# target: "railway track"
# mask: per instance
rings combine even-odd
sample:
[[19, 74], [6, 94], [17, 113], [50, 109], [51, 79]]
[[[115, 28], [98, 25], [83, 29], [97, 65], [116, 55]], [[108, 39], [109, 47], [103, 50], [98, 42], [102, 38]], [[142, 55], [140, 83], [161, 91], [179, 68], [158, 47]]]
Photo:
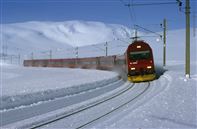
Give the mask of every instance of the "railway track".
[[[109, 101], [119, 97], [127, 92], [130, 92], [132, 89], [136, 84], [134, 83], [129, 83], [127, 87], [119, 92], [115, 93], [117, 94], [113, 94], [113, 95], [108, 97], [103, 100], [100, 101], [92, 104], [80, 109], [64, 115], [53, 119], [39, 124], [32, 127], [30, 128], [32, 129], [44, 127], [49, 125], [50, 127], [50, 125], [66, 118], [68, 118], [75, 115], [79, 114], [93, 108], [105, 103], [109, 102]], [[100, 116], [97, 117], [87, 121], [82, 124], [81, 124], [76, 127], [73, 128], [79, 129], [87, 126], [104, 117], [105, 117], [110, 114], [123, 107], [131, 102], [143, 94], [150, 86], [150, 82], [148, 82], [146, 87], [136, 95], [127, 101], [110, 111], [100, 115]]]
[[146, 88], [144, 89], [146, 90], [144, 90], [139, 94], [133, 98], [129, 100], [123, 104], [114, 109], [107, 113], [102, 115], [101, 116], [94, 119], [82, 125], [77, 127], [76, 129], [80, 129], [90, 124], [91, 124], [96, 121], [104, 117], [105, 117], [115, 111], [118, 110], [123, 107], [130, 103], [130, 102], [134, 100], [140, 96], [145, 92], [147, 91], [147, 90], [150, 86], [150, 82], [148, 82], [148, 84]]

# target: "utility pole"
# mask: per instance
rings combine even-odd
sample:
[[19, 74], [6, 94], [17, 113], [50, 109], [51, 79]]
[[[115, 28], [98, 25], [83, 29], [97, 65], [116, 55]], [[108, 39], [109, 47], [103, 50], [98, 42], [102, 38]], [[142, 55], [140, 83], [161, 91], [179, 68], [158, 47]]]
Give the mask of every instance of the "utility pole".
[[78, 47], [76, 47], [75, 50], [75, 54], [76, 58], [75, 63], [76, 66], [75, 67], [77, 66], [78, 62], [78, 53], [79, 55], [78, 51]]
[[79, 55], [78, 51], [78, 47], [76, 47], [75, 49], [76, 53], [75, 51], [76, 58], [78, 58], [78, 53]]
[[11, 61], [10, 59], [12, 65], [13, 60], [12, 56], [13, 58], [13, 55], [10, 55], [10, 57]]
[[18, 63], [20, 66], [20, 57], [21, 57], [19, 53], [18, 55]]
[[197, 36], [196, 35], [196, 17], [195, 19], [196, 15], [196, 11], [194, 9], [193, 18], [193, 37]]
[[8, 49], [7, 45], [3, 45], [2, 56], [3, 61], [5, 62], [6, 61], [7, 53], [7, 49]]
[[49, 56], [51, 60], [52, 58], [52, 50], [50, 49], [49, 52]]
[[186, 66], [185, 73], [186, 78], [190, 78], [190, 1], [188, 0], [186, 0], [186, 7], [185, 8], [186, 12], [185, 10], [186, 20], [186, 53], [185, 57], [186, 55], [186, 59], [185, 62], [186, 60], [186, 64], [185, 68]]
[[137, 27], [135, 30], [135, 35], [134, 40], [137, 41], [137, 37], [138, 39], [137, 34]]
[[34, 55], [32, 51], [31, 56], [31, 60], [35, 59], [34, 58]]
[[164, 19], [163, 22], [163, 67], [167, 66], [166, 65], [166, 19]]
[[4, 47], [3, 45], [3, 55], [6, 56], [7, 56], [7, 50], [8, 48], [6, 44]]
[[106, 57], [108, 54], [108, 43], [107, 41], [105, 45], [106, 49]]

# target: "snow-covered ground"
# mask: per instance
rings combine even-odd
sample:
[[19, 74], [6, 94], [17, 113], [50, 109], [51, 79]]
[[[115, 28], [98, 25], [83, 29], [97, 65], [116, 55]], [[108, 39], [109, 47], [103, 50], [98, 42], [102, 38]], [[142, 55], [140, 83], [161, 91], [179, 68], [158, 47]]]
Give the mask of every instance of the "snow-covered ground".
[[1, 101], [0, 110], [12, 109], [18, 107], [22, 105], [29, 105], [41, 101], [48, 100], [63, 96], [70, 95], [85, 91], [106, 85], [118, 80], [119, 79], [118, 74], [110, 72], [105, 71], [91, 70], [73, 69], [63, 68], [36, 68], [22, 67], [13, 65], [9, 65], [1, 64], [1, 88], [0, 97]]
[[[138, 128], [142, 129], [149, 128], [190, 128], [194, 129], [197, 128], [197, 109], [196, 105], [197, 101], [197, 62], [193, 62], [191, 65], [192, 70], [190, 79], [186, 79], [184, 76], [184, 63], [179, 61], [171, 61], [166, 68], [167, 70], [158, 80], [152, 81], [149, 90], [135, 101], [130, 103], [125, 106], [101, 119], [98, 120], [92, 124], [87, 126], [87, 128]], [[30, 127], [33, 125], [56, 116], [56, 117], [60, 116], [66, 112], [71, 111], [74, 109], [81, 107], [86, 106], [90, 103], [103, 99], [107, 96], [107, 92], [101, 96], [96, 97], [74, 105], [67, 108], [64, 108], [40, 115], [34, 117], [29, 119], [2, 126], [6, 128], [15, 127]], [[61, 128], [69, 127], [74, 128], [82, 122], [91, 118], [97, 117], [101, 114], [106, 112], [109, 109], [114, 109], [118, 104], [123, 102], [129, 100], [129, 96], [124, 96], [124, 99], [122, 98], [112, 101], [114, 102], [106, 105], [108, 106], [100, 106], [101, 112], [98, 108], [84, 114], [83, 113], [78, 116], [73, 117], [67, 124], [65, 123], [68, 119], [64, 120], [64, 119], [57, 123], [54, 123], [45, 127], [52, 128], [56, 127]], [[57, 69], [46, 69], [38, 68], [41, 74], [52, 72], [58, 72], [62, 73], [72, 71], [74, 75], [69, 75], [70, 76], [75, 75], [75, 70], [78, 74], [76, 75], [83, 75], [82, 78], [86, 83], [90, 81], [85, 77], [93, 76], [94, 80], [96, 76], [105, 80], [101, 83], [109, 83], [110, 78], [117, 79], [117, 74], [108, 72], [91, 70], [70, 69], [66, 69], [61, 72]], [[8, 69], [12, 68], [12, 71], [19, 69], [24, 72], [34, 75], [38, 75], [36, 73], [37, 68], [26, 68], [30, 70], [26, 70], [25, 68], [19, 68], [11, 66], [6, 66]], [[53, 82], [56, 78], [52, 79], [50, 78], [46, 84], [57, 84], [57, 82]], [[116, 88], [110, 92], [114, 93], [127, 86], [122, 85], [122, 87]], [[139, 84], [135, 87], [140, 87], [134, 92], [139, 92], [139, 90], [144, 87], [143, 83]], [[33, 107], [37, 104], [31, 105], [33, 104], [19, 107], [17, 108], [21, 109], [26, 108], [29, 106]], [[48, 86], [50, 87], [42, 86], [41, 85], [41, 89], [47, 90], [55, 87]], [[9, 112], [18, 109], [5, 110], [1, 110], [1, 113]], [[69, 85], [75, 82], [70, 82], [66, 78], [68, 75], [64, 75]], [[82, 87], [89, 85], [82, 85], [80, 84], [78, 88], [82, 90]], [[17, 78], [22, 82], [17, 82], [22, 84], [25, 80]], [[20, 90], [16, 90], [15, 94], [20, 92]], [[131, 92], [126, 95], [136, 94]], [[29, 88], [33, 88], [33, 85], [30, 85]], [[33, 101], [35, 98], [28, 98]], [[97, 88], [102, 86], [97, 84]], [[57, 91], [56, 87], [53, 91]], [[59, 80], [60, 83], [64, 80]], [[88, 93], [87, 90], [83, 93]], [[40, 102], [39, 105], [45, 102]], [[93, 74], [96, 72], [98, 75]], [[74, 123], [70, 122], [74, 120]], [[36, 81], [37, 79], [33, 80]]]
[[191, 128], [196, 129], [197, 127], [197, 68], [197, 62], [191, 64], [192, 70], [191, 79], [187, 79], [183, 76], [184, 74], [184, 67], [183, 63], [172, 61], [167, 68], [168, 70], [161, 76], [159, 80], [156, 80], [151, 83], [152, 90], [142, 98], [138, 100], [135, 104], [128, 104], [125, 108], [118, 112], [110, 118], [110, 116], [104, 120], [96, 125], [93, 125], [93, 128], [138, 128], [142, 129], [149, 128], [174, 128], [178, 129], [187, 128], [187, 129]]

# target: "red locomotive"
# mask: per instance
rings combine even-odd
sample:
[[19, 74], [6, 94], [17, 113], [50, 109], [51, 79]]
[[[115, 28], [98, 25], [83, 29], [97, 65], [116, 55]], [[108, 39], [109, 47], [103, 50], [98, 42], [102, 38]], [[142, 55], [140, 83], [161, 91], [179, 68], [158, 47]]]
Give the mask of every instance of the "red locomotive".
[[129, 45], [125, 54], [126, 54], [126, 58], [127, 70], [128, 80], [135, 82], [146, 81], [152, 80], [154, 79], [156, 75], [155, 74], [154, 63], [152, 51], [151, 47], [146, 43], [143, 41], [134, 41], [133, 43]]
[[152, 51], [149, 45], [143, 41], [134, 41], [133, 43], [129, 45], [124, 55], [103, 56], [99, 57], [83, 58], [61, 59], [46, 59], [28, 60], [24, 60], [24, 66], [43, 67], [60, 67], [79, 68], [83, 68], [90, 69], [88, 68], [94, 69], [109, 70], [113, 70], [115, 69], [119, 71], [124, 76], [126, 73], [128, 76], [128, 80], [133, 82], [137, 82], [153, 80], [155, 77], [154, 63]]

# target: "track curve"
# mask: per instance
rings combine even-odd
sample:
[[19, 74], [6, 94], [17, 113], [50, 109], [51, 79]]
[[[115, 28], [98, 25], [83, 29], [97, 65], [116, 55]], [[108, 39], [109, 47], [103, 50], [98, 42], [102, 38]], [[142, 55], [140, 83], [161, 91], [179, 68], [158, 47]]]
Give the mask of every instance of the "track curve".
[[89, 105], [85, 107], [83, 107], [70, 113], [64, 115], [54, 119], [44, 122], [38, 124], [32, 127], [29, 128], [32, 129], [39, 128], [44, 126], [55, 122], [68, 117], [84, 111], [91, 108], [103, 103], [105, 103], [105, 102], [117, 97], [129, 90], [134, 86], [134, 83], [130, 83], [129, 85], [128, 83], [128, 86], [118, 92], [117, 92], [114, 94], [105, 98], [105, 99], [99, 101], [95, 103]]
[[[128, 88], [115, 95], [114, 95], [109, 98], [99, 102], [93, 105], [80, 110], [81, 111], [77, 111], [61, 118], [56, 119], [52, 121], [48, 122], [38, 126], [34, 126], [33, 128], [46, 127], [51, 127], [53, 128], [62, 123], [64, 124], [64, 126], [59, 128], [77, 128], [77, 129], [85, 127], [93, 123], [102, 118], [107, 116], [112, 113], [120, 109], [134, 100], [140, 96], [145, 92], [147, 91], [147, 90], [150, 86], [150, 82], [148, 82], [146, 86], [140, 84], [136, 84], [136, 85], [131, 83]], [[98, 110], [97, 109], [105, 111], [103, 113], [99, 111], [98, 111], [99, 113], [98, 114], [96, 113], [97, 116], [93, 118], [92, 118], [94, 115], [91, 116], [90, 118], [88, 118], [90, 120], [84, 120], [86, 119], [82, 117], [85, 117], [88, 112], [92, 112], [93, 109], [93, 114], [96, 114], [94, 110]], [[127, 101], [121, 102], [119, 103], [122, 103], [114, 108], [110, 109], [112, 107], [108, 107], [111, 105], [114, 105], [109, 103], [113, 103], [112, 101], [119, 99], [124, 99], [125, 101], [125, 96], [127, 99]], [[71, 121], [72, 117], [74, 117], [74, 119], [74, 125], [69, 123], [67, 124], [66, 125], [65, 121]], [[128, 99], [125, 95], [129, 95], [127, 94], [132, 94], [132, 97]], [[103, 106], [104, 105], [108, 105], [106, 112], [105, 109], [106, 108], [101, 109]], [[76, 121], [78, 121], [75, 118], [79, 118], [79, 121], [82, 121], [82, 123], [78, 122], [75, 122]], [[110, 111], [107, 111], [108, 110]], [[69, 124], [71, 125], [68, 125]]]
[[144, 91], [143, 91], [139, 94], [125, 103], [121, 105], [107, 113], [95, 119], [93, 119], [93, 120], [86, 123], [76, 128], [77, 129], [83, 128], [84, 127], [98, 120], [99, 119], [100, 119], [106, 116], [119, 109], [130, 103], [132, 101], [140, 96], [145, 92], [147, 91], [147, 90], [150, 86], [150, 82], [148, 82], [148, 86], [146, 87]]

